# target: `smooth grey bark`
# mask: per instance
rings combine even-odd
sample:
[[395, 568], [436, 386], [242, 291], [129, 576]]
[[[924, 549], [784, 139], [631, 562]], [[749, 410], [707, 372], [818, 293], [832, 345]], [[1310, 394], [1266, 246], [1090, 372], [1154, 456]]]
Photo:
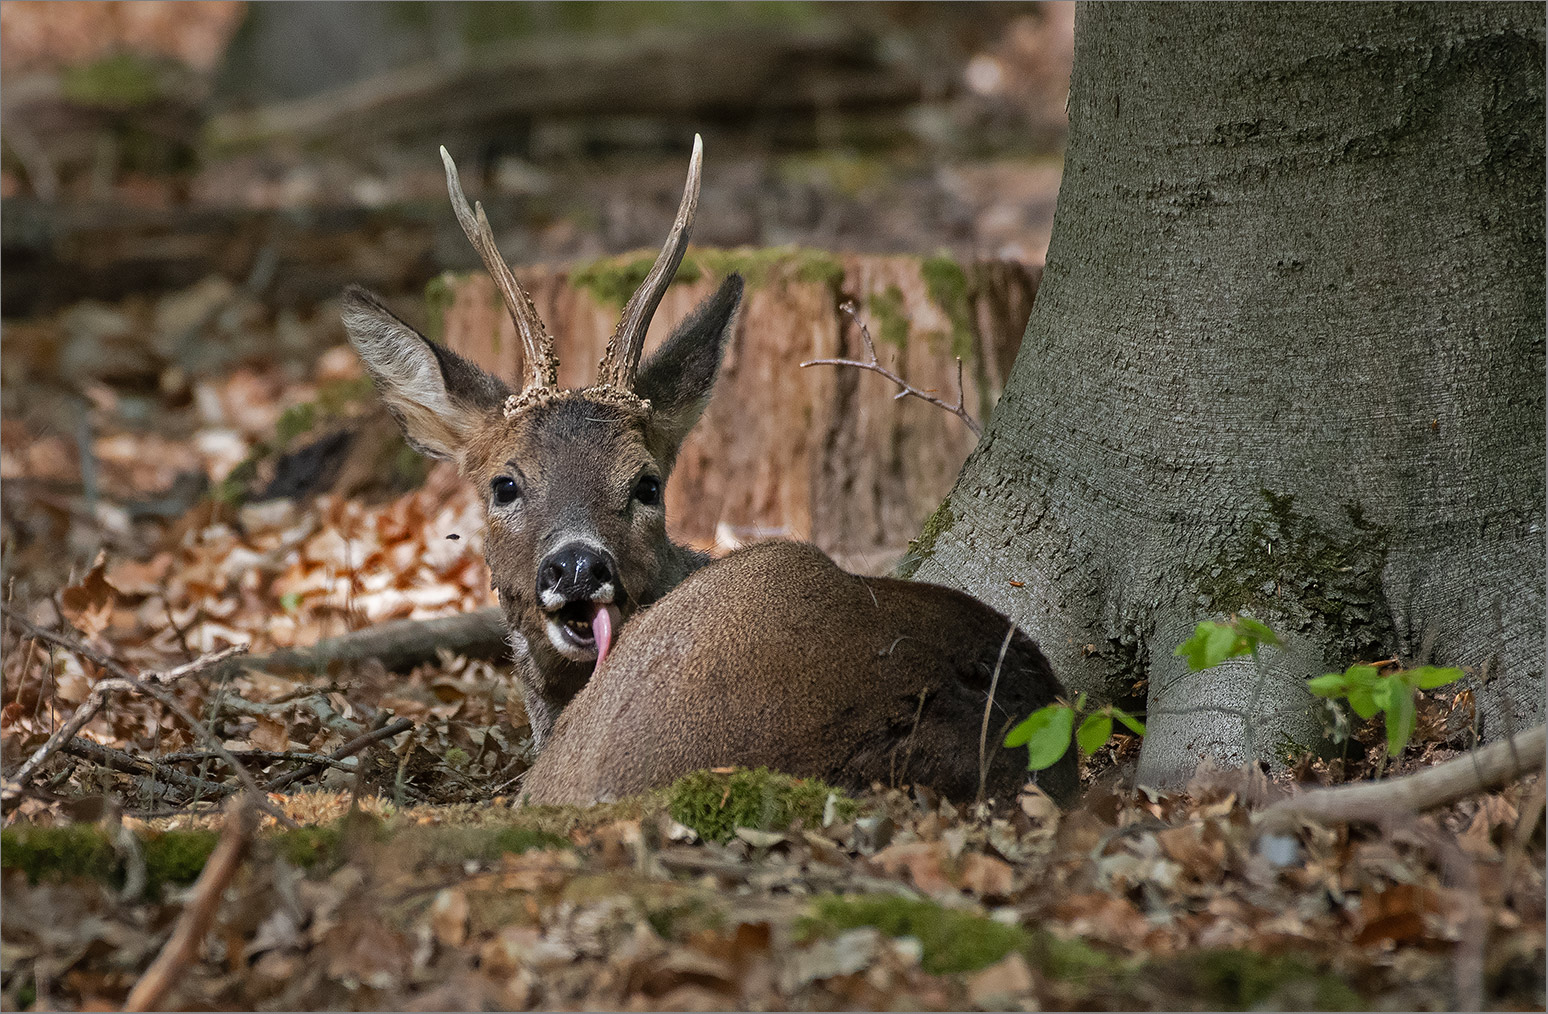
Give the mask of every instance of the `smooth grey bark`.
[[[1359, 659], [1403, 658], [1469, 667], [1484, 738], [1497, 738], [1542, 719], [1544, 655], [1544, 13], [1542, 5], [1091, 4], [1078, 7], [1068, 151], [1044, 282], [1006, 391], [980, 444], [920, 542], [916, 578], [961, 586], [1005, 611], [1038, 638], [1065, 684], [1111, 698], [1148, 679], [1149, 731], [1138, 776], [1146, 784], [1177, 784], [1208, 754], [1225, 763], [1274, 756], [1285, 739], [1309, 744], [1321, 726], [1303, 680]], [[1266, 652], [1263, 685], [1249, 660], [1191, 675], [1172, 652], [1198, 621], [1242, 610], [1293, 636], [1287, 650]]]

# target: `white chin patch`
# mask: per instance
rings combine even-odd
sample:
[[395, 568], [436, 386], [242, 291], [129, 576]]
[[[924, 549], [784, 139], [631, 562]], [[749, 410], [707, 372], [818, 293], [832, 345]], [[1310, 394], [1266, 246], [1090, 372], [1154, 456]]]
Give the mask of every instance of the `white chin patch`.
[[595, 661], [598, 654], [594, 645], [582, 647], [573, 643], [560, 623], [550, 619], [544, 625], [550, 644], [562, 655], [569, 660], [579, 662]]

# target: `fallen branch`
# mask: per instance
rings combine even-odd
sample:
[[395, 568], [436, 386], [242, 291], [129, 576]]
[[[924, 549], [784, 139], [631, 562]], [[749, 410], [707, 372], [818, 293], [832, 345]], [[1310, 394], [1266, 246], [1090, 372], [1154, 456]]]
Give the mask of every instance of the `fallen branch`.
[[73, 639], [38, 626], [7, 606], [0, 605], [0, 613], [23, 627], [30, 636], [47, 641], [97, 664], [123, 685], [115, 689], [131, 689], [148, 695], [167, 707], [216, 752], [254, 797], [256, 805], [283, 826], [294, 829], [297, 825], [269, 801], [252, 775], [230, 752], [213, 732], [196, 719], [179, 700], [160, 685], [143, 681], [114, 659]]
[[212, 782], [166, 767], [157, 760], [136, 756], [121, 750], [79, 737], [74, 737], [63, 745], [61, 752], [93, 762], [102, 766], [130, 774], [156, 778], [170, 785], [218, 798], [230, 791], [224, 783]]
[[[242, 655], [247, 651], [246, 646], [233, 646], [165, 671], [148, 673], [138, 678], [109, 678], [98, 681], [88, 698], [60, 728], [24, 762], [5, 786], [4, 797], [8, 801], [21, 793], [44, 762], [78, 734], [105, 706], [108, 695], [116, 691], [131, 690], [150, 684], [161, 686], [171, 685], [181, 679], [207, 670], [230, 658]], [[46, 636], [47, 632], [21, 620], [28, 627], [30, 635], [40, 637], [73, 651], [68, 639]], [[6, 607], [0, 607], [13, 619], [18, 618]]]
[[189, 965], [197, 958], [199, 947], [212, 926], [223, 893], [234, 877], [256, 830], [257, 822], [252, 799], [243, 798], [230, 809], [219, 841], [191, 890], [191, 895], [169, 939], [155, 959], [130, 992], [123, 1009], [127, 1011], [145, 1011], [163, 1009], [166, 997]]
[[413, 720], [406, 718], [400, 718], [385, 727], [368, 732], [345, 744], [332, 753], [325, 759], [315, 761], [270, 782], [266, 789], [272, 792], [278, 791], [298, 780], [354, 754], [379, 741], [390, 738], [413, 727]]
[[960, 418], [976, 436], [982, 436], [982, 426], [964, 408], [963, 364], [960, 357], [956, 358], [958, 374], [958, 399], [954, 406], [927, 392], [914, 387], [897, 374], [879, 363], [873, 340], [866, 325], [858, 315], [856, 304], [852, 301], [847, 301], [839, 307], [854, 319], [858, 326], [867, 350], [868, 357], [867, 361], [836, 358], [803, 361], [799, 365], [804, 368], [816, 365], [846, 366], [877, 373], [897, 385], [900, 389], [894, 396], [894, 400], [912, 396], [941, 408]]
[[1421, 771], [1393, 779], [1310, 790], [1271, 805], [1254, 816], [1254, 823], [1263, 830], [1290, 831], [1303, 818], [1325, 822], [1382, 822], [1396, 810], [1418, 813], [1497, 787], [1543, 767], [1548, 746], [1548, 727], [1539, 726]]
[[390, 671], [403, 671], [436, 659], [440, 650], [472, 658], [495, 659], [503, 657], [509, 652], [504, 614], [499, 607], [489, 607], [472, 612], [425, 620], [401, 620], [391, 621], [323, 640], [308, 648], [282, 650], [230, 663], [226, 669], [246, 668], [270, 672], [324, 672], [333, 664], [376, 659]]

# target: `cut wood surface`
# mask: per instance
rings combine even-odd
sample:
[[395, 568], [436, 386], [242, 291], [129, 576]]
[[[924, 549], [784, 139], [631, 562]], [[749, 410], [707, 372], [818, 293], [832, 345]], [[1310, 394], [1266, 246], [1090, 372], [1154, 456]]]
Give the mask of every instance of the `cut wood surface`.
[[[668, 489], [668, 525], [676, 538], [719, 551], [766, 536], [810, 539], [856, 571], [888, 570], [942, 499], [976, 440], [960, 419], [915, 399], [895, 400], [896, 387], [879, 376], [852, 369], [798, 366], [806, 359], [865, 356], [860, 334], [839, 306], [853, 298], [876, 339], [879, 358], [911, 383], [955, 402], [958, 353], [964, 358], [965, 405], [982, 421], [992, 409], [1017, 351], [1041, 273], [1039, 267], [1006, 261], [968, 262], [900, 256], [834, 255], [808, 250], [719, 251], [693, 249], [651, 323], [646, 355], [730, 270], [742, 270], [750, 283], [710, 408], [685, 445]], [[557, 341], [562, 386], [590, 384], [624, 299], [652, 257], [643, 253], [579, 267], [528, 267], [515, 272]], [[482, 275], [446, 276], [432, 316], [450, 347], [507, 380], [521, 375], [520, 345], [490, 281]]]

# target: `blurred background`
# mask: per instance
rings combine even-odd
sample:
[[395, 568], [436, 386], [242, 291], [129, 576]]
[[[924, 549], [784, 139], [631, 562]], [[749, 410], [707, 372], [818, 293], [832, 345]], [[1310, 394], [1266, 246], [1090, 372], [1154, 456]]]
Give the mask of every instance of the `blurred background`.
[[883, 571], [897, 563], [974, 443], [966, 426], [863, 373], [797, 366], [812, 355], [863, 355], [863, 343], [839, 304], [854, 299], [887, 364], [951, 401], [963, 358], [965, 405], [986, 419], [1017, 351], [1048, 241], [1061, 167], [1074, 12], [1070, 3], [449, 3], [5, 2], [0, 5], [0, 236], [3, 240], [0, 487], [7, 594], [34, 605], [41, 622], [102, 555], [119, 626], [147, 641], [221, 644], [250, 627], [271, 644], [296, 643], [367, 622], [466, 609], [489, 601], [477, 540], [477, 506], [455, 481], [407, 452], [375, 405], [337, 319], [337, 292], [350, 281], [377, 289], [406, 318], [494, 369], [512, 369], [510, 342], [448, 206], [436, 145], [446, 144], [561, 344], [569, 382], [578, 384], [674, 214], [693, 133], [705, 136], [706, 168], [692, 254], [657, 318], [657, 336], [732, 268], [749, 275], [751, 291], [716, 403], [669, 488], [674, 533], [717, 552], [768, 534], [812, 538], [859, 570]]

